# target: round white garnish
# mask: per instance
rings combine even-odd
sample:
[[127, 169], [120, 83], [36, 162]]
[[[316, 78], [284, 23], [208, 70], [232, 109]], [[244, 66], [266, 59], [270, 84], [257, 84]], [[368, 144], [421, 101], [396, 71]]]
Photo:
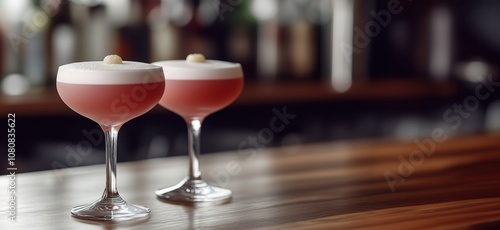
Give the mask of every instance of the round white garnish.
[[116, 55], [112, 54], [114, 55], [108, 55], [104, 58], [103, 62], [106, 64], [122, 64], [123, 62], [122, 63], [122, 58], [120, 56]]
[[193, 54], [189, 54], [186, 59], [187, 62], [190, 62], [201, 63], [205, 62], [205, 58], [203, 54], [195, 53]]

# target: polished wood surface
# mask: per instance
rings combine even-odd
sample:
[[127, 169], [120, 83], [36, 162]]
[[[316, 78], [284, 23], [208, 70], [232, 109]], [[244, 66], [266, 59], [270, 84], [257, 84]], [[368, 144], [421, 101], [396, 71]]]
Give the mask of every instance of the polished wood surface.
[[[389, 140], [351, 141], [284, 147], [202, 155], [202, 170], [206, 180], [231, 189], [235, 193], [232, 201], [228, 204], [192, 206], [167, 203], [157, 199], [154, 194], [155, 189], [176, 184], [187, 172], [187, 157], [173, 157], [118, 164], [118, 185], [121, 195], [129, 202], [144, 205], [152, 209], [149, 219], [116, 223], [83, 221], [71, 217], [68, 210], [73, 206], [94, 201], [100, 196], [104, 185], [104, 166], [100, 165], [67, 169], [63, 171], [47, 171], [21, 174], [17, 175], [18, 214], [16, 223], [9, 223], [3, 215], [0, 219], [0, 229], [167, 229], [453, 229], [500, 229], [500, 134], [491, 134], [453, 138], [441, 143], [427, 144], [420, 155], [418, 145], [412, 142]], [[0, 203], [3, 211], [7, 203], [6, 188], [9, 179], [3, 175], [0, 179], [1, 190]], [[384, 175], [392, 174], [400, 177], [392, 192]]]

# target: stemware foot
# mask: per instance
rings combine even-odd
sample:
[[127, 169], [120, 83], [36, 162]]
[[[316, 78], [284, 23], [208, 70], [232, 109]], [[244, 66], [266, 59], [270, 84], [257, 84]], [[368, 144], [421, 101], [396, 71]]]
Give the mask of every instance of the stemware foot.
[[77, 206], [71, 209], [71, 215], [76, 218], [91, 220], [106, 220], [110, 221], [123, 220], [128, 220], [138, 218], [142, 218], [147, 217], [150, 213], [150, 209], [139, 205], [135, 205], [129, 204], [120, 197], [107, 198], [103, 198], [91, 204]]
[[220, 202], [225, 201], [231, 199], [232, 193], [230, 190], [209, 185], [204, 181], [200, 179], [190, 180], [186, 178], [178, 184], [174, 186], [160, 189], [155, 192], [158, 197], [169, 200], [179, 202]]

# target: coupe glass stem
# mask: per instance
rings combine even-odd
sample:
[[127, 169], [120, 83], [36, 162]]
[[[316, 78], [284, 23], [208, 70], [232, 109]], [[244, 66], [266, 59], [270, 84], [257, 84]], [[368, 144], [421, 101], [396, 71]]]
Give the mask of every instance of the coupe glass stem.
[[231, 197], [232, 193], [230, 190], [209, 185], [209, 184], [202, 180], [200, 168], [199, 156], [200, 154], [200, 134], [203, 118], [197, 118], [185, 118], [188, 128], [188, 142], [189, 168], [188, 177], [183, 180], [175, 186], [160, 189], [155, 192], [158, 197], [174, 201], [187, 202], [213, 202], [222, 203], [228, 201]]
[[71, 214], [76, 217], [85, 219], [96, 220], [126, 220], [134, 218], [140, 218], [148, 216], [151, 210], [142, 206], [129, 204], [124, 200], [120, 196], [117, 189], [117, 174], [116, 170], [117, 164], [117, 140], [118, 132], [121, 126], [121, 125], [110, 126], [100, 125], [105, 134], [106, 162], [106, 186], [101, 199], [98, 200], [91, 204], [77, 206], [71, 210]]
[[188, 140], [189, 150], [188, 148], [189, 156], [189, 180], [201, 180], [201, 173], [199, 165], [200, 147], [200, 136], [202, 121], [202, 119], [196, 119], [188, 119], [186, 120], [188, 127]]
[[117, 189], [117, 175], [116, 171], [117, 157], [117, 140], [118, 132], [121, 126], [121, 125], [116, 126], [101, 126], [104, 132], [105, 136], [106, 166], [106, 186], [105, 191], [102, 198], [109, 198], [120, 197]]

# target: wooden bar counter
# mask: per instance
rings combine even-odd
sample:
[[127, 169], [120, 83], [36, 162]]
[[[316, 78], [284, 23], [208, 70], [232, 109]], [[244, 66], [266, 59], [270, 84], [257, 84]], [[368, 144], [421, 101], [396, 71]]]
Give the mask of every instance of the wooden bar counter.
[[100, 165], [30, 173], [16, 174], [16, 199], [17, 205], [16, 222], [10, 222], [7, 218], [8, 190], [9, 176], [0, 176], [0, 200], [1, 208], [0, 229], [16, 230], [21, 229], [49, 230], [58, 229], [142, 229], [314, 229], [500, 229], [500, 134], [489, 134], [451, 138], [442, 143], [421, 139], [420, 143], [385, 140], [350, 141], [274, 148], [268, 148], [202, 155], [202, 170], [207, 181], [231, 189], [234, 194], [233, 199], [227, 204], [190, 206], [168, 203], [156, 198], [154, 192], [158, 188], [174, 185], [187, 174], [187, 157], [173, 157], [118, 164], [118, 188], [122, 197], [131, 203], [147, 206], [153, 211], [148, 219], [122, 222], [103, 222], [79, 220], [71, 217], [69, 211], [73, 206], [93, 202], [103, 192], [105, 175], [104, 166]]

